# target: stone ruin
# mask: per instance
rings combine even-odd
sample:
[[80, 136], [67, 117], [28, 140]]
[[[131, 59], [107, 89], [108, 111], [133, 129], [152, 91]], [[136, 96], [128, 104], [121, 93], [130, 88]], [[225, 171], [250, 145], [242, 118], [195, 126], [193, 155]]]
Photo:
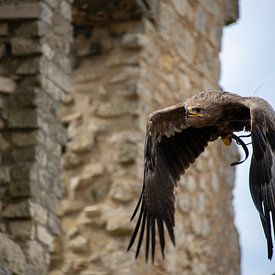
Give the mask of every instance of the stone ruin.
[[49, 274], [53, 275], [70, 274], [94, 275], [169, 274], [240, 274], [240, 255], [237, 232], [233, 224], [232, 191], [234, 179], [234, 170], [229, 164], [238, 157], [236, 151], [225, 148], [218, 142], [211, 144], [181, 180], [177, 188], [176, 234], [177, 246], [167, 245], [165, 262], [157, 252], [157, 259], [154, 265], [144, 263], [144, 254], [134, 261], [134, 252], [127, 253], [126, 249], [134, 224], [129, 224], [129, 220], [141, 190], [143, 170], [143, 143], [147, 113], [157, 109], [183, 101], [187, 97], [204, 89], [217, 89], [220, 73], [219, 55], [223, 27], [235, 21], [238, 16], [238, 1], [216, 0], [59, 0], [0, 0], [0, 231], [0, 274]]

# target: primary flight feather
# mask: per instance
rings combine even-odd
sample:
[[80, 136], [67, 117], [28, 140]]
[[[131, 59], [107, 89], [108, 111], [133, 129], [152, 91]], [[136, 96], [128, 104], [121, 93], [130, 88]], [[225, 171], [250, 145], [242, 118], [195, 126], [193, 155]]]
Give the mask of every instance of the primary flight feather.
[[[156, 242], [156, 235], [158, 235], [161, 251], [164, 258], [165, 239], [164, 235], [165, 227], [173, 244], [175, 245], [174, 227], [175, 223], [175, 200], [174, 189], [180, 177], [204, 150], [208, 143], [220, 137], [225, 145], [230, 145], [233, 138], [244, 148], [247, 156], [248, 151], [243, 141], [232, 132], [245, 130], [251, 132], [251, 136], [253, 152], [251, 161], [249, 183], [252, 199], [259, 213], [267, 243], [268, 253], [268, 258], [272, 259], [273, 247], [272, 231], [275, 232], [275, 113], [271, 106], [263, 99], [256, 97], [242, 97], [236, 94], [226, 92], [214, 91], [212, 92], [203, 92], [188, 99], [183, 103], [154, 112], [148, 116], [144, 150], [144, 175], [141, 195], [131, 220], [139, 213], [136, 225], [128, 247], [128, 251], [137, 239], [136, 258], [139, 254], [143, 239], [145, 239], [145, 256], [147, 261], [150, 252], [154, 262]], [[236, 161], [233, 165], [241, 163]]]

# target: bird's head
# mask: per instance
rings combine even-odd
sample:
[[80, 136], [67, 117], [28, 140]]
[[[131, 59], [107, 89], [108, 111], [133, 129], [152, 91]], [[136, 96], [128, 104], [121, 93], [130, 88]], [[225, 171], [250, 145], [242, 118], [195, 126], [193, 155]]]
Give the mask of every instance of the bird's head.
[[187, 106], [186, 110], [186, 114], [187, 118], [198, 117], [205, 117], [207, 113], [207, 112], [203, 107], [199, 106], [195, 106], [197, 105], [193, 106]]

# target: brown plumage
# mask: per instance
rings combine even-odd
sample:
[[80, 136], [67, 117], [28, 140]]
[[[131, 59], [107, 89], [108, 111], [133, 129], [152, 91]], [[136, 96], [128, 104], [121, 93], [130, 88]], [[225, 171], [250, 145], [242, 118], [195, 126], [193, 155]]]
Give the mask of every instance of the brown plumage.
[[[236, 94], [217, 91], [215, 92], [203, 92], [188, 99], [183, 103], [151, 113], [148, 117], [144, 151], [144, 173], [143, 186], [140, 198], [131, 219], [132, 220], [140, 209], [139, 215], [136, 226], [129, 244], [128, 251], [138, 237], [136, 256], [138, 256], [144, 236], [146, 244], [145, 255], [147, 261], [151, 249], [152, 262], [154, 260], [157, 230], [162, 254], [164, 258], [165, 241], [164, 234], [165, 226], [173, 244], [175, 245], [174, 227], [175, 223], [175, 200], [174, 189], [180, 177], [186, 170], [204, 150], [208, 143], [221, 137], [226, 145], [231, 143], [232, 138], [246, 150], [246, 156], [249, 152], [242, 140], [232, 133], [243, 130], [251, 132], [253, 153], [251, 161], [249, 184], [252, 198], [259, 213], [267, 242], [268, 252], [268, 258], [272, 259], [273, 247], [271, 220], [272, 215], [273, 227], [275, 231], [275, 113], [271, 106], [263, 99], [254, 97], [242, 97]], [[231, 165], [242, 163], [236, 162]]]

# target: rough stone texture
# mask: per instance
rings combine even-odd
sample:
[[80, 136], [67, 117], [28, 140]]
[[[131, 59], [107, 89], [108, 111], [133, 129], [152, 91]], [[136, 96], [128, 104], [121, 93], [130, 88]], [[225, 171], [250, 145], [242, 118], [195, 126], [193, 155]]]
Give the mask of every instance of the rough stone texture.
[[[128, 222], [141, 190], [143, 170], [143, 143], [146, 118], [149, 112], [181, 101], [193, 94], [204, 89], [217, 89], [219, 77], [219, 53], [223, 26], [236, 20], [238, 14], [237, 1], [219, 0], [203, 0], [191, 1], [179, 0], [149, 1], [129, 0], [60, 0], [1, 0], [0, 5], [0, 238], [0, 274], [82, 274], [115, 274], [240, 274], [238, 236], [233, 224], [232, 194], [234, 171], [229, 165], [238, 156], [218, 142], [211, 145], [180, 181], [176, 190], [177, 196], [176, 228], [177, 248], [167, 242], [166, 260], [162, 261], [158, 251], [155, 265], [144, 264], [143, 252], [139, 260], [134, 261], [134, 250], [127, 254], [126, 250], [134, 224]], [[73, 41], [72, 56], [69, 47]], [[66, 128], [66, 134], [61, 124], [61, 120]], [[74, 68], [71, 74], [71, 58]], [[72, 39], [71, 21], [74, 30]], [[73, 83], [70, 95], [71, 79]]]
[[232, 193], [234, 170], [229, 164], [238, 156], [220, 143], [212, 144], [181, 180], [176, 190], [177, 195], [176, 230], [177, 247], [175, 248], [167, 241], [166, 258], [164, 262], [158, 252], [154, 266], [144, 264], [143, 248], [139, 259], [134, 261], [134, 251], [125, 253], [134, 224], [128, 223], [142, 187], [143, 163], [143, 142], [146, 118], [149, 112], [181, 101], [193, 94], [202, 90], [217, 89], [220, 69], [218, 56], [220, 48], [222, 28], [224, 24], [237, 19], [236, 1], [194, 1], [166, 0], [164, 1], [147, 1], [147, 7], [137, 4], [145, 1], [109, 1], [110, 5], [106, 5], [106, 1], [75, 1], [73, 16], [74, 32], [73, 51], [74, 55], [73, 90], [72, 97], [65, 100], [62, 110], [62, 120], [66, 126], [69, 139], [62, 162], [63, 166], [62, 186], [65, 190], [59, 213], [62, 220], [62, 226], [66, 233], [63, 237], [63, 262], [57, 266], [55, 272], [61, 271], [65, 274], [240, 274], [238, 236], [233, 224]]
[[56, 235], [60, 234], [60, 224], [57, 217], [58, 201], [61, 195], [60, 177], [61, 157], [61, 147], [64, 143], [65, 132], [59, 117], [59, 104], [62, 98], [67, 96], [70, 91], [70, 81], [68, 81], [70, 73], [69, 51], [72, 38], [72, 30], [69, 23], [70, 19], [71, 1], [57, 1], [61, 5], [51, 6], [52, 0], [32, 0], [28, 1], [12, 0], [3, 0], [0, 4], [0, 127], [0, 261], [0, 273], [7, 274], [48, 274], [53, 262], [50, 258], [54, 251]]

